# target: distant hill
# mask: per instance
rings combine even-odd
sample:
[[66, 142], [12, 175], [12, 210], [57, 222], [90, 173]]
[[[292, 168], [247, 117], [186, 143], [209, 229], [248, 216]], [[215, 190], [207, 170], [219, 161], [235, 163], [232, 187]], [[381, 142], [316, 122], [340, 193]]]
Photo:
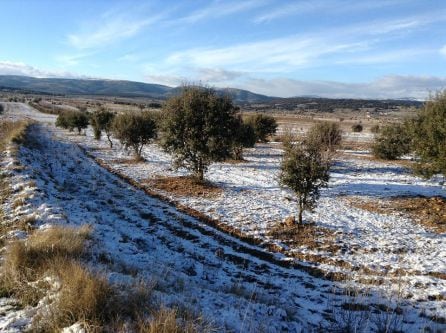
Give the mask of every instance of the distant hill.
[[[174, 88], [162, 85], [122, 80], [81, 79], [43, 78], [38, 78], [23, 76], [0, 75], [0, 87], [16, 89], [30, 92], [39, 92], [47, 94], [66, 95], [93, 95], [108, 96], [131, 97], [142, 97], [164, 99], [178, 93], [180, 88]], [[271, 98], [263, 95], [257, 94], [244, 90], [229, 88], [224, 89], [216, 89], [222, 93], [229, 93], [233, 98], [235, 102], [244, 103], [249, 103], [269, 101]]]

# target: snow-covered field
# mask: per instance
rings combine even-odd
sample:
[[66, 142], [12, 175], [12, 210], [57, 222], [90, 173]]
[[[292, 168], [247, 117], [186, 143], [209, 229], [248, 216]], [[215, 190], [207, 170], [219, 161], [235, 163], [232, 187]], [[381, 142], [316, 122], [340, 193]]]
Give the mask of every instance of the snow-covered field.
[[[32, 136], [41, 144], [33, 148], [21, 148], [19, 161], [28, 169], [15, 175], [17, 182], [24, 183], [23, 178], [35, 180], [39, 190], [25, 207], [27, 214], [34, 214], [42, 225], [49, 223], [91, 224], [94, 228], [98, 255], [102, 253], [114, 259], [109, 278], [119, 281], [131, 279], [123, 273], [125, 267], [135, 269], [143, 278], [160, 280], [159, 298], [168, 304], [193, 305], [221, 326], [238, 331], [256, 331], [262, 327], [271, 332], [308, 330], [324, 323], [331, 304], [351, 300], [332, 292], [338, 288], [353, 286], [367, 291], [367, 304], [385, 304], [404, 308], [404, 331], [417, 331], [425, 325], [436, 328], [438, 324], [431, 322], [426, 316], [446, 317], [446, 281], [432, 276], [433, 272], [446, 273], [446, 241], [444, 235], [430, 232], [403, 215], [385, 215], [355, 208], [347, 198], [364, 200], [404, 195], [446, 195], [446, 191], [436, 181], [426, 181], [415, 177], [398, 165], [364, 159], [363, 152], [346, 152], [333, 168], [329, 188], [324, 190], [315, 213], [305, 213], [305, 220], [335, 231], [335, 241], [341, 250], [329, 253], [322, 248], [285, 248], [288, 258], [276, 253], [276, 258], [293, 261], [293, 252], [310, 253], [349, 265], [306, 263], [328, 271], [342, 271], [348, 273], [350, 280], [337, 283], [313, 277], [298, 269], [284, 268], [262, 259], [262, 248], [249, 245], [215, 230], [176, 210], [173, 206], [148, 196], [98, 166], [77, 145], [118, 172], [140, 182], [161, 176], [175, 176], [187, 174], [185, 170], [172, 171], [169, 157], [154, 144], [143, 149], [144, 163], [121, 163], [130, 157], [117, 142], [111, 150], [105, 141], [95, 141], [90, 130], [84, 137], [53, 128], [54, 116], [42, 115], [21, 104], [8, 104], [7, 117], [29, 117], [46, 124], [33, 127]], [[205, 177], [223, 188], [223, 194], [210, 198], [184, 197], [164, 192], [164, 196], [192, 208], [265, 242], [281, 244], [267, 235], [273, 225], [296, 213], [296, 203], [292, 193], [279, 187], [277, 177], [282, 152], [278, 144], [270, 143], [247, 150], [245, 156], [246, 162], [238, 164], [220, 163], [212, 165]], [[385, 277], [383, 285], [360, 285], [357, 280], [375, 276]], [[0, 321], [0, 330], [10, 324], [13, 328], [19, 317]]]

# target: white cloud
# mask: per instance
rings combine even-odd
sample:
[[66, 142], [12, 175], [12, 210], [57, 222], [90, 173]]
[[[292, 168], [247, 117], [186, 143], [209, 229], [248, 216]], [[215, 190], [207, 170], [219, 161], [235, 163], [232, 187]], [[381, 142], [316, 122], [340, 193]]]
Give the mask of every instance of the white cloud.
[[215, 1], [210, 5], [202, 9], [193, 12], [183, 17], [177, 18], [170, 23], [180, 24], [187, 23], [195, 23], [202, 20], [213, 18], [221, 17], [245, 11], [258, 7], [265, 5], [265, 1], [257, 0], [249, 0], [247, 1], [239, 1], [227, 2]]
[[427, 98], [431, 92], [442, 90], [446, 88], [446, 78], [427, 76], [408, 76], [392, 75], [385, 76], [369, 82], [357, 83], [350, 83], [331, 81], [309, 81], [278, 78], [269, 80], [254, 78], [249, 78], [238, 87], [266, 95], [284, 97], [311, 95], [316, 95], [321, 97], [338, 98], [377, 98], [381, 99], [394, 98], [414, 98], [422, 100]]
[[289, 4], [281, 5], [255, 17], [252, 22], [259, 23], [266, 23], [278, 19], [291, 16], [317, 12], [321, 13], [338, 14], [345, 12], [350, 13], [360, 11], [378, 9], [398, 4], [405, 0], [385, 0], [365, 1], [359, 1], [355, 2], [347, 1], [320, 0], [312, 1], [306, 1], [302, 1]]
[[300, 67], [304, 67], [318, 58], [323, 55], [336, 53], [346, 49], [350, 51], [362, 47], [362, 43], [330, 43], [326, 40], [318, 37], [308, 37], [293, 36], [288, 37], [242, 44], [227, 47], [211, 49], [212, 48], [203, 48], [191, 49], [174, 53], [169, 56], [166, 61], [168, 65], [182, 65], [195, 67], [216, 68], [228, 68], [235, 71], [270, 72], [286, 71]]
[[46, 70], [39, 69], [29, 65], [20, 62], [4, 61], [0, 61], [0, 75], [14, 75], [29, 76], [43, 78], [53, 77], [76, 78], [88, 78], [88, 77], [75, 74], [70, 72], [55, 70], [50, 71]]
[[88, 50], [97, 49], [134, 36], [140, 32], [145, 28], [158, 22], [164, 18], [166, 13], [162, 12], [154, 15], [145, 15], [148, 9], [144, 6], [140, 6], [129, 9], [114, 8], [91, 20], [83, 23], [83, 27], [78, 32], [70, 34], [66, 36], [67, 43], [71, 46], [79, 50]]
[[440, 50], [440, 52], [441, 54], [446, 56], [446, 45], [444, 45]]

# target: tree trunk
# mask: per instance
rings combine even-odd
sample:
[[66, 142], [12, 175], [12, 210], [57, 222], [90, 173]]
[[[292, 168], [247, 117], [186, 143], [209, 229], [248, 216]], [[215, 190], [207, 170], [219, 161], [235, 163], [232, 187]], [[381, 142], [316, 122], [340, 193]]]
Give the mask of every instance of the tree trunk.
[[204, 178], [204, 176], [203, 163], [201, 157], [198, 161], [197, 166], [196, 174], [196, 178], [201, 182], [203, 182]]
[[237, 147], [235, 147], [234, 150], [234, 159], [237, 160], [242, 160], [243, 158], [243, 148]]
[[110, 134], [106, 132], [106, 135], [110, 145], [110, 148], [113, 148], [113, 143], [110, 137]]
[[298, 225], [302, 225], [303, 221], [302, 222], [303, 206], [303, 199], [301, 198], [299, 198], [299, 206], [298, 221]]

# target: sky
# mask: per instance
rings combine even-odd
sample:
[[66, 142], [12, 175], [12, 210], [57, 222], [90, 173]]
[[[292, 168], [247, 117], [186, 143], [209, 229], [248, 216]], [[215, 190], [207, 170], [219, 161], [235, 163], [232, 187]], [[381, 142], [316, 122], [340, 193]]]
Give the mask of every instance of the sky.
[[0, 74], [26, 75], [41, 77], [98, 78], [128, 80], [175, 86], [186, 83], [200, 83], [215, 87], [231, 87], [244, 89], [271, 96], [285, 97], [311, 95], [326, 97], [380, 98], [410, 98], [423, 99], [436, 92], [446, 88], [446, 1], [440, 0], [316, 0], [312, 1], [258, 0], [185, 0], [181, 1], [165, 0], [142, 1], [84, 0], [0, 0]]

